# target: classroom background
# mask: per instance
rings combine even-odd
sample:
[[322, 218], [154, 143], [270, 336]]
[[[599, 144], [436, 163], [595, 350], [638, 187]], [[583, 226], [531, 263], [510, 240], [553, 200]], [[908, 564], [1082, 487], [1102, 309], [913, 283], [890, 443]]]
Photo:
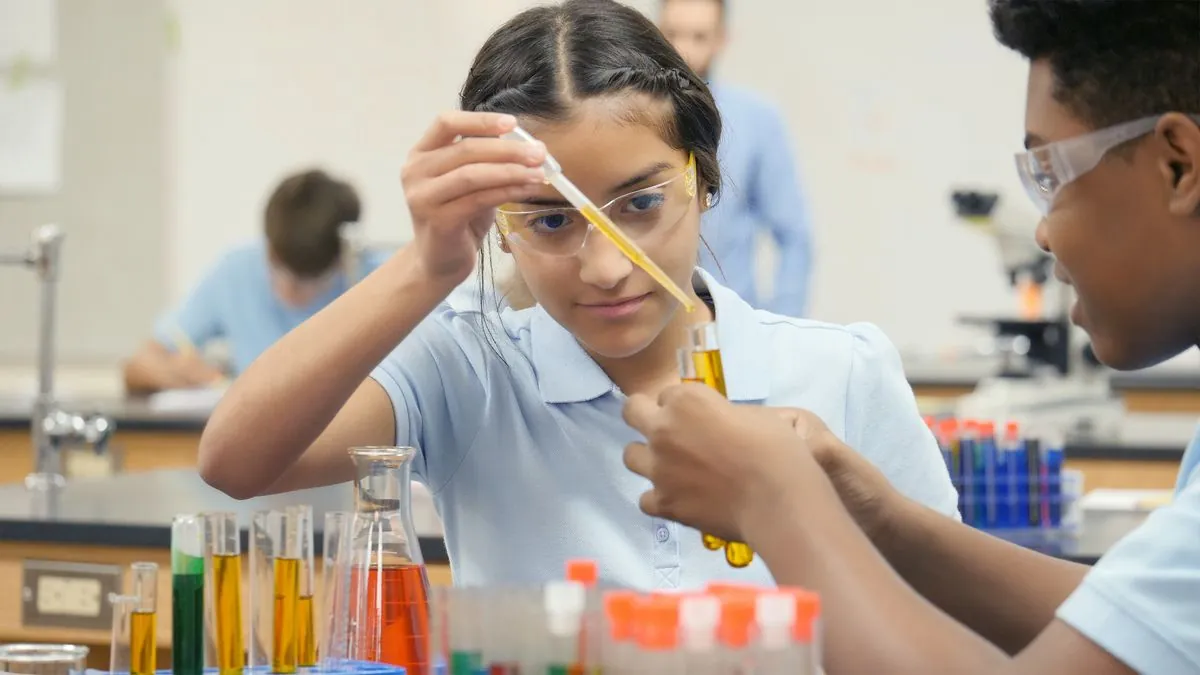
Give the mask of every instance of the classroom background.
[[[406, 152], [437, 111], [453, 106], [471, 57], [488, 33], [529, 2], [518, 0], [369, 0], [139, 1], [69, 0], [58, 4], [56, 58], [45, 70], [61, 82], [64, 93], [60, 188], [47, 195], [0, 194], [0, 251], [20, 248], [35, 225], [56, 221], [67, 233], [61, 291], [60, 364], [102, 371], [135, 349], [163, 307], [180, 298], [225, 249], [260, 233], [263, 200], [286, 172], [317, 164], [350, 180], [362, 193], [365, 229], [373, 239], [402, 243], [412, 231], [397, 176]], [[1016, 300], [1002, 272], [994, 240], [956, 220], [948, 195], [961, 186], [1000, 193], [1005, 213], [1032, 232], [1037, 216], [1022, 192], [1010, 159], [1020, 144], [1025, 65], [991, 39], [984, 2], [936, 0], [915, 4], [881, 0], [835, 3], [759, 1], [730, 3], [731, 44], [716, 76], [753, 89], [777, 105], [787, 121], [814, 227], [815, 263], [809, 307], [813, 319], [877, 322], [906, 354], [928, 354], [977, 342], [980, 332], [957, 321], [965, 313], [991, 315], [1011, 311]], [[6, 269], [0, 273], [4, 302], [0, 360], [17, 378], [36, 348], [36, 288], [33, 276]], [[653, 14], [658, 0], [639, 0], [633, 4]], [[773, 278], [768, 256], [762, 279]]]

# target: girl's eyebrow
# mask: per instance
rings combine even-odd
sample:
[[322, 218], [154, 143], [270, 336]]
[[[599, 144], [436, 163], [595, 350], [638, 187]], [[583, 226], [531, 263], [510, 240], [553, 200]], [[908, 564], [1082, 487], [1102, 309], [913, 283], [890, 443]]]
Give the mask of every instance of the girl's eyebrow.
[[[670, 162], [658, 162], [643, 169], [633, 176], [610, 189], [609, 194], [617, 197], [622, 192], [647, 181], [662, 172], [674, 168]], [[540, 198], [527, 198], [520, 203], [526, 205], [544, 207], [570, 207], [571, 205], [560, 197]]]

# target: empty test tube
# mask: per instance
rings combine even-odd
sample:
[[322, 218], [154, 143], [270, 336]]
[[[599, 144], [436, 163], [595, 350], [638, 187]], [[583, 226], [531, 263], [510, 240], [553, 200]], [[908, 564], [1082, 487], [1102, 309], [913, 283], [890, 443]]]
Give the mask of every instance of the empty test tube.
[[137, 599], [130, 618], [130, 675], [153, 675], [156, 670], [157, 642], [156, 638], [158, 565], [151, 562], [136, 562], [131, 565], [132, 581], [132, 595]]
[[757, 672], [772, 673], [798, 673], [800, 665], [800, 657], [793, 643], [794, 624], [796, 619], [797, 603], [794, 595], [782, 592], [762, 592], [756, 598], [755, 616], [757, 629], [757, 647], [754, 661]]
[[716, 640], [721, 611], [720, 599], [712, 595], [690, 595], [681, 599], [679, 619], [681, 639], [684, 652], [684, 671], [689, 675], [723, 675]]
[[481, 608], [479, 600], [480, 590], [471, 588], [454, 588], [448, 595], [448, 637], [450, 654], [449, 669], [451, 675], [474, 675], [483, 665], [481, 626]]
[[131, 623], [133, 614], [138, 605], [139, 599], [133, 595], [120, 595], [114, 594], [109, 597], [112, 608], [112, 628], [110, 648], [110, 665], [109, 672], [115, 675], [132, 672], [131, 636]]
[[582, 584], [571, 581], [556, 581], [546, 584], [544, 592], [544, 608], [548, 638], [547, 645], [547, 675], [575, 675], [583, 673], [583, 666], [579, 661], [581, 629], [586, 602], [586, 589]]
[[[322, 605], [322, 627], [318, 650], [321, 670], [332, 671], [338, 669], [349, 656], [347, 648], [348, 636], [335, 634], [339, 627], [336, 617], [347, 616], [349, 612], [349, 590], [350, 580], [349, 569], [345, 564], [339, 565], [340, 557], [348, 545], [349, 529], [353, 514], [346, 511], [325, 512], [323, 532]], [[342, 630], [347, 629], [346, 622], [341, 622]]]

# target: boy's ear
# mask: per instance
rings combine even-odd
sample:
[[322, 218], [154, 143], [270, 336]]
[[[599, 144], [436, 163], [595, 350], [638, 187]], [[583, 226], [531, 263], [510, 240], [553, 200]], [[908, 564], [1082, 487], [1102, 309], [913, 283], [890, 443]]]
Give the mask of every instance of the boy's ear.
[[1172, 192], [1169, 204], [1170, 211], [1177, 215], [1200, 215], [1200, 122], [1181, 114], [1171, 112], [1160, 121], [1159, 126], [1168, 143], [1168, 155], [1166, 159], [1164, 172], [1172, 183]]

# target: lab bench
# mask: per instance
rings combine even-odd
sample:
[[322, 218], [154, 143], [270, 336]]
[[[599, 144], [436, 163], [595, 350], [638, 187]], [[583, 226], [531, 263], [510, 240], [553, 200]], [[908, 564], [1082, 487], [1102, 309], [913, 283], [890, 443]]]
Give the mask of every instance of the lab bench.
[[[1200, 413], [1200, 373], [1181, 368], [1159, 369], [1153, 368], [1145, 371], [1131, 372], [1111, 372], [1110, 377], [1111, 388], [1124, 400], [1129, 413]], [[996, 371], [998, 365], [988, 362], [943, 363], [920, 359], [911, 359], [904, 364], [908, 380], [919, 398], [956, 398], [970, 393], [981, 380]]]
[[[161, 471], [70, 482], [61, 494], [54, 516], [34, 518], [28, 495], [21, 485], [0, 486], [0, 642], [45, 642], [79, 644], [90, 647], [89, 666], [103, 669], [108, 663], [109, 633], [106, 627], [48, 627], [27, 625], [24, 612], [25, 598], [36, 601], [24, 582], [29, 569], [39, 569], [50, 575], [79, 562], [125, 570], [134, 561], [150, 561], [159, 564], [158, 663], [170, 663], [171, 612], [167, 610], [171, 591], [170, 558], [170, 521], [175, 514], [206, 511], [233, 511], [245, 527], [255, 511], [295, 504], [311, 504], [314, 514], [315, 562], [320, 567], [324, 512], [349, 508], [352, 495], [345, 485], [240, 501], [233, 500], [205, 485], [195, 473], [187, 471]], [[1140, 521], [1127, 519], [1106, 524], [1085, 517], [1076, 538], [1047, 542], [1030, 547], [1083, 564], [1091, 564]], [[435, 510], [428, 494], [414, 494], [412, 517], [432, 584], [450, 584], [448, 560]], [[248, 588], [248, 561], [243, 560], [244, 588]], [[243, 557], [249, 553], [243, 530]]]
[[[223, 511], [236, 513], [243, 529], [242, 540], [244, 587], [248, 582], [248, 553], [246, 532], [255, 511], [305, 503], [313, 507], [315, 560], [318, 576], [321, 568], [324, 515], [327, 511], [352, 509], [352, 491], [346, 484], [242, 501], [234, 500], [206, 485], [193, 470], [167, 470], [70, 481], [60, 495], [55, 513], [48, 517], [34, 517], [31, 500], [23, 485], [0, 485], [0, 642], [63, 642], [91, 647], [89, 666], [107, 668], [109, 633], [107, 627], [56, 627], [32, 626], [23, 620], [29, 570], [46, 570], [45, 574], [68, 573], [79, 563], [126, 568], [135, 560], [158, 563], [160, 610], [158, 616], [159, 663], [170, 663], [171, 612], [167, 610], [171, 591], [170, 556], [171, 518], [180, 513]], [[414, 490], [412, 516], [431, 584], [449, 584], [450, 572], [441, 527], [431, 497], [422, 490]], [[65, 624], [82, 622], [68, 618]]]

